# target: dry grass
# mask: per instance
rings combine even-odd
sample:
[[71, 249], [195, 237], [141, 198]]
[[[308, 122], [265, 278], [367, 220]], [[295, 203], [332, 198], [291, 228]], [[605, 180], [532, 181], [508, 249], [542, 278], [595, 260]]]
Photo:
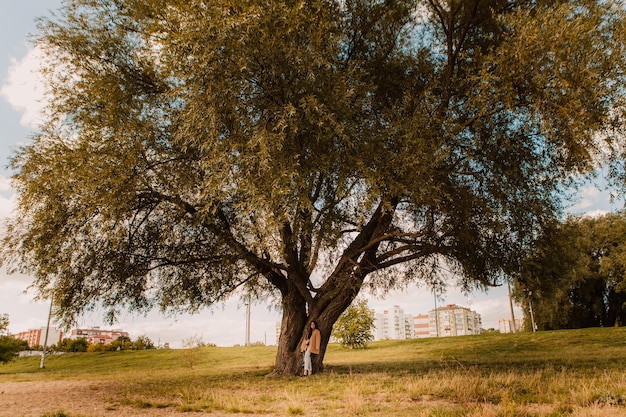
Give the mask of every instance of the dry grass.
[[184, 351], [113, 352], [65, 355], [49, 359], [46, 370], [38, 371], [34, 359], [23, 359], [0, 368], [0, 382], [68, 379], [89, 380], [91, 385], [108, 384], [108, 409], [147, 409], [146, 415], [156, 415], [157, 410], [206, 413], [217, 415], [302, 416], [368, 416], [489, 417], [626, 416], [626, 375], [623, 368], [626, 355], [626, 328], [611, 328], [510, 335], [495, 334], [469, 337], [380, 342], [371, 344], [369, 350], [355, 351], [331, 345], [325, 359], [325, 372], [308, 378], [267, 376], [273, 365], [275, 347], [204, 348], [199, 352], [191, 369]]

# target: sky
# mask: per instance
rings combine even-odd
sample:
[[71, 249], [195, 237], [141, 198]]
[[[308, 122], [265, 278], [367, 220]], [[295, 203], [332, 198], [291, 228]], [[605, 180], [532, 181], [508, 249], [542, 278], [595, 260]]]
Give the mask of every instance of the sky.
[[[0, 24], [0, 221], [11, 215], [15, 194], [10, 185], [11, 172], [8, 166], [9, 159], [17, 147], [28, 142], [30, 136], [37, 128], [40, 92], [33, 69], [37, 66], [37, 54], [28, 39], [36, 31], [35, 19], [47, 15], [61, 5], [61, 0], [0, 0], [3, 4]], [[145, 316], [127, 313], [121, 316], [119, 322], [112, 326], [103, 323], [101, 312], [96, 311], [79, 318], [77, 327], [99, 326], [104, 329], [121, 329], [130, 333], [132, 339], [145, 334], [157, 345], [169, 344], [173, 348], [183, 347], [190, 340], [197, 339], [220, 346], [244, 345], [246, 338], [246, 308], [237, 298], [226, 303], [193, 315], [165, 316], [155, 311]], [[0, 272], [0, 314], [9, 314], [9, 331], [13, 333], [46, 326], [49, 303], [33, 301], [34, 292], [27, 290], [33, 278], [23, 275], [8, 275], [3, 268]], [[498, 319], [511, 319], [511, 311], [506, 287], [497, 287], [488, 291], [465, 294], [452, 288], [440, 299], [436, 300], [437, 306], [455, 304], [470, 308], [482, 315], [483, 328], [498, 328]], [[406, 314], [425, 314], [435, 307], [435, 300], [428, 288], [412, 286], [403, 291], [396, 291], [382, 298], [366, 295], [369, 307], [380, 313], [398, 304]], [[282, 317], [275, 307], [260, 300], [252, 303], [250, 316], [251, 320], [250, 341], [272, 345], [276, 343], [276, 324]], [[569, 211], [574, 214], [597, 214], [619, 209], [618, 204], [610, 202], [609, 193], [590, 186], [581, 191], [579, 200]], [[516, 318], [523, 315], [516, 305], [513, 312]]]

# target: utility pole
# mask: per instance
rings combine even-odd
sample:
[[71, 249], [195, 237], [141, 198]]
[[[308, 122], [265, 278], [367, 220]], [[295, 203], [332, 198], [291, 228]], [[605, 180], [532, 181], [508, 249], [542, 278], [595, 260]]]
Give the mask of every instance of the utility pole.
[[436, 288], [433, 284], [434, 303], [435, 307], [435, 312], [436, 332], [436, 337], [439, 337], [439, 320], [437, 306], [437, 301]]
[[52, 312], [53, 302], [53, 297], [51, 296], [50, 306], [46, 329], [45, 334], [43, 348], [42, 354], [40, 362], [40, 369], [43, 369], [45, 366], [45, 359], [48, 339], [50, 324]]
[[246, 331], [245, 346], [249, 346], [250, 344], [250, 331], [251, 311], [251, 298], [249, 294], [248, 297], [247, 302], [246, 323]]
[[511, 328], [512, 332], [514, 333], [517, 331], [516, 326], [514, 312], [513, 303], [511, 295], [511, 292], [510, 283], [507, 279], [507, 284], [509, 300], [510, 304], [511, 318], [512, 319]]
[[535, 332], [536, 330], [536, 326], [534, 318], [534, 315], [532, 307], [532, 301], [531, 297], [532, 295], [532, 291], [530, 291], [528, 296], [528, 300], [530, 315], [531, 319], [532, 331]]

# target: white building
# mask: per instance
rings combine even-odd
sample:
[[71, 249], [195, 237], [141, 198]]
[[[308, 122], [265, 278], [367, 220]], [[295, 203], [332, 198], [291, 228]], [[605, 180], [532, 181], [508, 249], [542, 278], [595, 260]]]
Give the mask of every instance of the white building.
[[500, 333], [510, 333], [519, 332], [523, 330], [524, 323], [523, 318], [516, 318], [514, 323], [512, 319], [499, 319], [499, 329]]
[[450, 304], [445, 307], [438, 308], [429, 312], [429, 333], [431, 337], [458, 336], [481, 334], [482, 328], [481, 315], [467, 308], [463, 307], [454, 304]]
[[388, 339], [397, 340], [404, 340], [416, 337], [415, 336], [414, 329], [414, 321], [412, 315], [405, 314], [403, 310], [399, 306], [395, 305], [392, 310], [385, 310], [381, 315], [380, 313], [376, 314], [374, 340], [384, 340]]
[[413, 317], [414, 329], [414, 337], [419, 338], [430, 337], [430, 322], [428, 314], [418, 315]]
[[102, 344], [107, 345], [123, 336], [129, 338], [129, 333], [119, 329], [107, 330], [100, 329], [99, 327], [94, 327], [90, 328], [80, 328], [71, 330], [69, 337], [71, 339], [79, 339], [81, 338], [87, 340], [91, 344]]
[[38, 329], [30, 329], [27, 331], [16, 334], [15, 338], [23, 340], [27, 342], [30, 348], [33, 348], [46, 345], [46, 346], [57, 345], [62, 341], [63, 333], [62, 331], [54, 327], [48, 327], [47, 343], [46, 340], [46, 327], [42, 327]]

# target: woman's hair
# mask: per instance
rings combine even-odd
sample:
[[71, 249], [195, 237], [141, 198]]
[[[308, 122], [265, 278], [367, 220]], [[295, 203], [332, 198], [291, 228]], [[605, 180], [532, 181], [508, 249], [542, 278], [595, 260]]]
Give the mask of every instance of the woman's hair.
[[307, 337], [305, 338], [309, 339], [311, 338], [313, 331], [313, 330], [310, 326], [311, 323], [314, 323], [315, 325], [315, 329], [319, 328], [318, 327], [317, 322], [314, 320], [312, 320], [309, 324], [307, 332]]

